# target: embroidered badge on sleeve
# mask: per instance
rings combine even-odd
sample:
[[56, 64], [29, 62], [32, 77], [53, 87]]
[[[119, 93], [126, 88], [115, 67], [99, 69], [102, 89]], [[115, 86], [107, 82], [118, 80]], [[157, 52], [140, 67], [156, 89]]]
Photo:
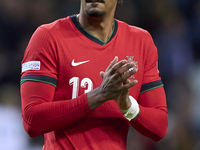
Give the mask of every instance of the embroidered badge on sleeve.
[[40, 70], [40, 61], [28, 61], [30, 62], [23, 63], [22, 66], [22, 72], [29, 70]]

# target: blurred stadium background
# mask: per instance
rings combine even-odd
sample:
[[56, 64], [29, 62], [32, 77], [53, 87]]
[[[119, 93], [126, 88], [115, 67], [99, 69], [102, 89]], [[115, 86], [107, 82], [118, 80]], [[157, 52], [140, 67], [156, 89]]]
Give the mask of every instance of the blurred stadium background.
[[[200, 60], [200, 0], [125, 0], [124, 5], [118, 5], [116, 13], [116, 18], [124, 21], [132, 25], [138, 26], [147, 30], [151, 33], [159, 52], [159, 64], [160, 74], [164, 83], [168, 101], [169, 119], [169, 125], [168, 132], [164, 139], [156, 143], [140, 135], [131, 127], [128, 139], [128, 145], [127, 150], [200, 150]], [[0, 150], [41, 150], [43, 142], [43, 136], [33, 139], [28, 137], [23, 129], [22, 125], [20, 107], [20, 103], [19, 84], [21, 68], [21, 62], [23, 55], [25, 49], [31, 36], [37, 27], [42, 24], [51, 22], [59, 18], [74, 14], [79, 13], [80, 0], [0, 0]]]

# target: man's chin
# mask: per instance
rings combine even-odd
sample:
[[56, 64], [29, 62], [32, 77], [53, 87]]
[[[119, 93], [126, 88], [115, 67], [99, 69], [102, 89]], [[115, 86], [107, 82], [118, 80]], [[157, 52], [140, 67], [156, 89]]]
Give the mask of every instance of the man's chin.
[[105, 15], [107, 13], [104, 11], [90, 10], [86, 10], [87, 15], [91, 17], [101, 17]]

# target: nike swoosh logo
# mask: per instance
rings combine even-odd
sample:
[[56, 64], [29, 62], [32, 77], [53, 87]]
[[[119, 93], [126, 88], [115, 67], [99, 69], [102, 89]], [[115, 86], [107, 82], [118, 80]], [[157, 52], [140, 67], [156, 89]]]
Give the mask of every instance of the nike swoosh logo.
[[85, 63], [89, 62], [90, 60], [78, 62], [74, 62], [74, 60], [73, 58], [71, 65], [75, 67], [76, 66], [78, 66]]

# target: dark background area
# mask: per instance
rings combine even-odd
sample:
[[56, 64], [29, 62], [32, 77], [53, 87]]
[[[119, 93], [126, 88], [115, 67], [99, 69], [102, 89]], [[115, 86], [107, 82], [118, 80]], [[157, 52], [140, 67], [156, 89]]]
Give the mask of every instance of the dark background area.
[[[160, 75], [163, 81], [167, 96], [168, 109], [169, 113], [169, 125], [167, 135], [160, 142], [154, 142], [140, 135], [131, 127], [128, 139], [128, 145], [127, 150], [200, 150], [200, 144], [200, 82], [200, 0], [125, 0], [124, 5], [118, 5], [116, 12], [116, 19], [124, 21], [128, 23], [148, 30], [152, 36], [158, 49], [159, 57], [159, 65]], [[21, 118], [19, 85], [21, 68], [21, 62], [26, 47], [31, 36], [38, 26], [42, 24], [49, 23], [57, 19], [70, 15], [79, 13], [80, 0], [61, 0], [57, 1], [53, 0], [1, 0], [0, 3], [0, 141], [1, 145], [0, 150], [42, 150], [43, 136], [34, 139], [29, 137], [25, 132], [23, 128]]]

